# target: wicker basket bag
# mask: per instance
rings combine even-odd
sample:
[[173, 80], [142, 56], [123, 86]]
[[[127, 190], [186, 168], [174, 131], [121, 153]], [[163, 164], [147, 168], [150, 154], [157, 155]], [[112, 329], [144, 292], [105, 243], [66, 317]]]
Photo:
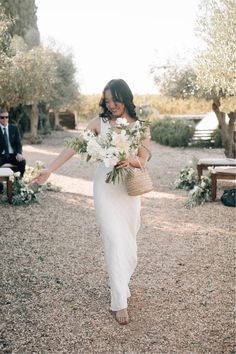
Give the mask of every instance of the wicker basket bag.
[[139, 162], [140, 168], [135, 168], [129, 171], [126, 178], [126, 183], [128, 195], [132, 196], [136, 196], [144, 194], [149, 192], [153, 190], [153, 184], [150, 176], [146, 168], [142, 168], [142, 167], [140, 162], [138, 158], [137, 161]]

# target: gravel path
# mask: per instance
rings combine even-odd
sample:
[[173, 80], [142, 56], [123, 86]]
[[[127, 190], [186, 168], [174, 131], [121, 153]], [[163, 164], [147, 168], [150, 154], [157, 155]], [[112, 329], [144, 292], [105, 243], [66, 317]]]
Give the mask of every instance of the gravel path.
[[[92, 181], [95, 165], [82, 163], [75, 156], [49, 179], [64, 189], [59, 193], [48, 192], [42, 196], [40, 204], [25, 206], [0, 205], [0, 220], [1, 226], [0, 249], [0, 305], [0, 353], [33, 353], [114, 354], [163, 353], [198, 354], [235, 353], [235, 260], [235, 209], [226, 207], [219, 200], [224, 188], [233, 182], [223, 181], [219, 183], [218, 200], [189, 210], [184, 207], [188, 192], [171, 188], [180, 170], [193, 157], [223, 157], [223, 150], [168, 148], [152, 142], [151, 147], [153, 156], [149, 166], [155, 186], [154, 191], [142, 197], [142, 226], [138, 236], [138, 265], [131, 282], [131, 298], [129, 303], [131, 322], [128, 326], [120, 326], [109, 312], [109, 294], [99, 233], [95, 220], [92, 193]], [[48, 163], [61, 151], [63, 138], [78, 133], [70, 131], [55, 133], [41, 145], [23, 145], [28, 165], [33, 165], [38, 160]]]

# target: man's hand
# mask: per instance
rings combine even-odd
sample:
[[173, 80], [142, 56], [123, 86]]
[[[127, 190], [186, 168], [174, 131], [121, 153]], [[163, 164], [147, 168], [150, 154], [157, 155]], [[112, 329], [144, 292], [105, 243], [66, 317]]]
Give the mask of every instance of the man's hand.
[[21, 154], [17, 153], [16, 157], [15, 157], [17, 161], [20, 161], [25, 160], [24, 156]]

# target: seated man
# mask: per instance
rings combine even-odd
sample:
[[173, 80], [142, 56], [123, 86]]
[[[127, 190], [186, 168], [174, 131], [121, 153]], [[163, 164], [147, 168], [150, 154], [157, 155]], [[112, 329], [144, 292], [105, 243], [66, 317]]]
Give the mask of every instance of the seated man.
[[[24, 174], [26, 162], [24, 157], [22, 154], [22, 146], [19, 131], [16, 125], [9, 124], [9, 115], [7, 109], [0, 109], [0, 167], [6, 163], [10, 163], [17, 166], [17, 171], [19, 171], [22, 178]], [[0, 193], [3, 189], [3, 184], [0, 184]]]

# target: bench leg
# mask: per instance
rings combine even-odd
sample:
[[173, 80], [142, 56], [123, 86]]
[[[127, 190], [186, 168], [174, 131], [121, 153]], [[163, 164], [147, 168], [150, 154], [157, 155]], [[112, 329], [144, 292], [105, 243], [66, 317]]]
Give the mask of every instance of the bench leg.
[[203, 170], [201, 165], [197, 165], [198, 178], [200, 179], [202, 175], [202, 170]]
[[7, 182], [7, 195], [9, 203], [13, 202], [12, 201], [12, 181], [8, 179]]
[[211, 188], [212, 200], [213, 202], [216, 198], [217, 190], [217, 179], [215, 174], [212, 174], [211, 177]]

